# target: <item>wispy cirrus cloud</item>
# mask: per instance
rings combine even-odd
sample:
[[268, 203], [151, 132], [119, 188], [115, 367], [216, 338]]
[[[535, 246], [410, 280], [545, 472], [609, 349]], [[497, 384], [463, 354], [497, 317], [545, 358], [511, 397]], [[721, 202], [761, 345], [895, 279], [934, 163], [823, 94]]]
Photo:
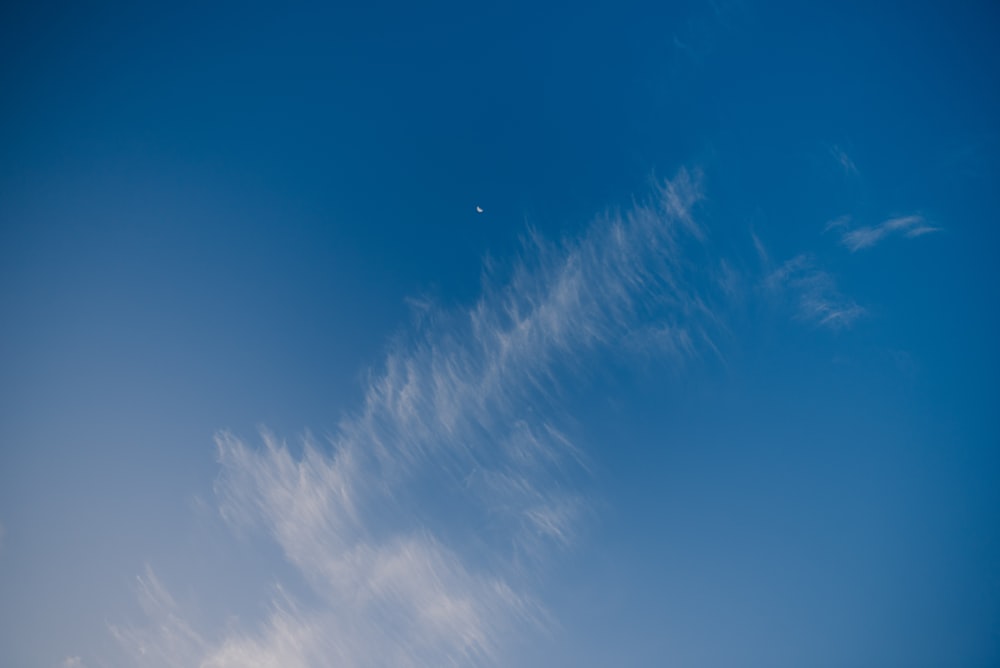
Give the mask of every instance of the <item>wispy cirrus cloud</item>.
[[545, 628], [548, 617], [528, 584], [553, 552], [571, 545], [589, 504], [579, 490], [586, 475], [587, 459], [560, 430], [550, 410], [566, 388], [561, 378], [583, 373], [587, 357], [617, 349], [642, 349], [687, 358], [710, 346], [717, 318], [696, 286], [697, 265], [686, 260], [684, 247], [705, 237], [692, 212], [702, 195], [698, 175], [684, 170], [663, 184], [651, 201], [597, 219], [580, 238], [555, 245], [529, 233], [523, 258], [504, 276], [488, 269], [481, 298], [469, 309], [455, 312], [424, 305], [417, 331], [392, 345], [381, 368], [369, 377], [361, 409], [343, 419], [336, 434], [321, 442], [307, 435], [295, 449], [265, 431], [260, 448], [227, 431], [215, 438], [221, 469], [215, 488], [221, 514], [231, 525], [263, 531], [308, 584], [307, 602], [281, 589], [257, 627], [231, 630], [211, 640], [194, 631], [151, 571], [139, 580], [139, 595], [150, 624], [112, 629], [138, 665], [257, 666], [421, 666], [490, 664], [502, 660], [504, 639], [518, 630]]
[[317, 667], [495, 665], [502, 662], [508, 638], [549, 627], [548, 613], [531, 592], [539, 571], [555, 552], [572, 546], [589, 507], [585, 493], [588, 459], [559, 428], [558, 404], [567, 391], [566, 378], [578, 379], [591, 361], [609, 353], [652, 354], [684, 362], [709, 351], [720, 355], [715, 336], [727, 330], [724, 311], [763, 284], [767, 294], [791, 296], [797, 319], [830, 329], [848, 328], [865, 310], [839, 292], [833, 278], [804, 253], [775, 268], [762, 241], [752, 237], [763, 268], [762, 279], [738, 270], [724, 258], [703, 262], [708, 235], [693, 214], [702, 194], [699, 175], [683, 170], [659, 187], [651, 200], [600, 217], [577, 238], [554, 244], [529, 231], [521, 258], [505, 273], [487, 263], [480, 299], [465, 310], [445, 310], [426, 300], [414, 301], [414, 331], [396, 338], [379, 369], [368, 375], [360, 408], [343, 418], [335, 434], [320, 440], [308, 433], [292, 446], [265, 430], [257, 446], [226, 430], [215, 436], [220, 471], [215, 486], [220, 515], [235, 528], [260, 532], [272, 540], [306, 585], [297, 595], [278, 584], [265, 613], [254, 625], [230, 624], [219, 634], [195, 629], [151, 569], [137, 579], [137, 594], [147, 622], [110, 627], [133, 665], [143, 667], [186, 665], [214, 668], [245, 666]]
[[136, 597], [149, 624], [144, 625], [110, 625], [111, 632], [128, 654], [133, 665], [154, 668], [187, 665], [198, 666], [207, 646], [206, 642], [184, 618], [178, 605], [148, 564], [145, 573], [136, 577], [135, 586]]
[[527, 631], [544, 630], [551, 623], [543, 604], [531, 593], [538, 574], [555, 552], [572, 546], [590, 508], [585, 493], [588, 459], [559, 428], [558, 405], [568, 391], [566, 379], [579, 379], [591, 361], [608, 354], [651, 354], [682, 361], [719, 350], [714, 339], [727, 330], [725, 310], [758, 290], [791, 299], [796, 319], [829, 329], [847, 329], [865, 310], [838, 290], [834, 278], [803, 253], [775, 267], [761, 239], [752, 236], [763, 272], [740, 272], [723, 257], [704, 262], [707, 234], [693, 215], [702, 194], [699, 175], [683, 170], [660, 186], [651, 200], [600, 217], [577, 238], [554, 244], [529, 231], [522, 256], [506, 273], [487, 263], [481, 296], [469, 309], [449, 310], [416, 300], [414, 330], [393, 340], [382, 365], [366, 379], [361, 407], [343, 418], [334, 434], [320, 440], [308, 434], [292, 445], [265, 430], [256, 445], [226, 430], [215, 435], [220, 471], [214, 487], [222, 518], [234, 528], [259, 532], [274, 542], [305, 584], [296, 594], [277, 584], [266, 613], [252, 625], [230, 624], [220, 633], [195, 630], [151, 569], [137, 580], [137, 592], [147, 623], [112, 626], [112, 632], [129, 654], [129, 665], [144, 667], [187, 665], [214, 668], [245, 666], [317, 667], [493, 665], [503, 662], [507, 639]]
[[907, 238], [919, 237], [929, 233], [940, 231], [940, 228], [929, 223], [923, 215], [912, 215], [890, 218], [875, 226], [850, 227], [850, 217], [841, 217], [827, 224], [826, 230], [841, 230], [840, 242], [853, 253], [854, 252], [872, 247], [886, 238], [893, 235], [901, 235]]
[[791, 300], [797, 320], [833, 330], [848, 328], [867, 313], [865, 309], [839, 290], [833, 275], [820, 267], [809, 254], [800, 254], [776, 267], [772, 266], [767, 252], [762, 242], [754, 235], [753, 240], [765, 272], [762, 284], [766, 292], [774, 296], [783, 296]]
[[857, 166], [844, 149], [837, 145], [835, 145], [830, 147], [830, 154], [843, 170], [846, 175], [855, 176], [859, 173]]

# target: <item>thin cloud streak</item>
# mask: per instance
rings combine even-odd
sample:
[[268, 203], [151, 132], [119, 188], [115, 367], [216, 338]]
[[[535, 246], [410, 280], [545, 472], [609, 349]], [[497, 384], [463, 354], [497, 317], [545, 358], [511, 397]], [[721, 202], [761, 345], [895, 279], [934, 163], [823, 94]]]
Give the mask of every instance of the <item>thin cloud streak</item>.
[[143, 626], [127, 625], [110, 625], [110, 631], [126, 651], [132, 664], [150, 668], [166, 668], [185, 665], [197, 666], [208, 645], [183, 617], [182, 611], [148, 564], [144, 575], [137, 576], [135, 586], [137, 599], [149, 623]]
[[848, 228], [853, 217], [849, 214], [845, 214], [829, 221], [828, 221], [824, 227], [824, 233], [834, 230], [842, 230]]
[[[785, 296], [792, 301], [796, 317], [801, 321], [829, 329], [837, 330], [850, 328], [857, 320], [866, 314], [866, 310], [853, 300], [841, 293], [832, 274], [818, 267], [810, 255], [800, 254], [767, 273], [762, 284], [766, 292], [774, 296]], [[755, 236], [755, 242], [761, 251], [764, 247]]]
[[870, 248], [889, 236], [895, 234], [900, 234], [908, 238], [913, 238], [941, 230], [928, 223], [922, 215], [911, 215], [891, 218], [875, 226], [865, 226], [847, 230], [841, 235], [841, 243], [852, 252]]
[[[721, 357], [715, 339], [729, 332], [723, 314], [757, 282], [722, 259], [695, 261], [708, 235], [695, 220], [694, 209], [702, 197], [699, 174], [683, 170], [656, 190], [653, 200], [599, 217], [578, 239], [552, 244], [529, 230], [522, 257], [507, 273], [485, 264], [481, 297], [470, 309], [446, 312], [426, 300], [412, 300], [415, 330], [394, 340], [381, 367], [369, 375], [360, 407], [341, 421], [335, 434], [321, 440], [307, 433], [295, 447], [264, 430], [258, 447], [225, 430], [215, 436], [220, 471], [214, 486], [221, 517], [236, 530], [261, 532], [277, 544], [285, 560], [300, 574], [306, 588], [297, 594], [278, 586], [265, 615], [255, 626], [229, 624], [220, 635], [196, 632], [150, 568], [137, 582], [137, 593], [148, 623], [110, 627], [134, 666], [188, 665], [215, 668], [243, 666], [317, 667], [495, 665], [502, 662], [508, 638], [547, 630], [554, 623], [531, 591], [554, 554], [573, 546], [590, 507], [585, 494], [588, 458], [558, 427], [559, 404], [569, 391], [566, 379], [580, 379], [595, 356], [613, 354], [652, 356], [682, 362], [709, 352]], [[849, 328], [865, 311], [837, 290], [833, 277], [802, 254], [774, 268], [762, 240], [753, 236], [767, 294], [791, 296], [797, 319], [829, 329]]]
[[839, 146], [835, 145], [830, 148], [831, 155], [838, 163], [847, 175], [851, 175], [855, 176], [859, 173], [856, 165], [849, 155]]
[[307, 434], [297, 453], [274, 435], [262, 433], [262, 447], [254, 448], [232, 433], [221, 431], [216, 440], [221, 471], [215, 488], [223, 518], [235, 527], [258, 529], [274, 540], [309, 585], [311, 602], [305, 605], [283, 590], [257, 630], [231, 631], [220, 640], [207, 642], [187, 625], [151, 571], [140, 579], [140, 598], [151, 621], [150, 628], [113, 628], [123, 645], [145, 649], [133, 655], [138, 665], [263, 666], [481, 665], [500, 661], [504, 639], [519, 629], [545, 629], [549, 623], [543, 607], [531, 596], [529, 582], [554, 551], [571, 546], [588, 505], [578, 484], [586, 477], [587, 460], [549, 417], [566, 389], [559, 379], [583, 372], [585, 357], [599, 351], [642, 349], [687, 358], [714, 346], [710, 333], [718, 319], [694, 286], [684, 247], [705, 238], [691, 211], [702, 197], [698, 174], [682, 170], [659, 189], [655, 200], [598, 219], [579, 240], [554, 245], [529, 232], [524, 257], [505, 278], [487, 270], [481, 299], [469, 310], [448, 313], [423, 305], [417, 334], [392, 346], [381, 369], [370, 376], [361, 409], [341, 422], [337, 433], [322, 443]]

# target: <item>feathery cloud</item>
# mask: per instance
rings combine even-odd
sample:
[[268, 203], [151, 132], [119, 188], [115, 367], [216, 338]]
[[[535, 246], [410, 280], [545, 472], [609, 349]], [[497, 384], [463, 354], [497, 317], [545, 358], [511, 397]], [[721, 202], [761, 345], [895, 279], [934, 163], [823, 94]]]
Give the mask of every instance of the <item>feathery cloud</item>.
[[[368, 377], [360, 408], [343, 418], [335, 434], [321, 441], [307, 434], [295, 448], [265, 430], [257, 446], [226, 430], [215, 435], [220, 471], [214, 486], [220, 514], [233, 527], [262, 533], [278, 545], [284, 558], [301, 576], [306, 588], [297, 596], [278, 585], [265, 615], [254, 625], [228, 626], [221, 636], [208, 637], [192, 627], [150, 568], [137, 581], [137, 593], [148, 623], [110, 627], [135, 666], [146, 667], [185, 665], [218, 668], [241, 666], [318, 667], [477, 665], [501, 663], [506, 640], [514, 634], [547, 629], [550, 622], [543, 605], [531, 595], [539, 571], [555, 552], [572, 546], [589, 503], [581, 491], [587, 477], [587, 458], [560, 429], [555, 418], [567, 378], [577, 378], [597, 355], [640, 352], [683, 361], [717, 349], [714, 338], [727, 327], [717, 304], [734, 304], [755, 281], [722, 259], [707, 263], [691, 260], [707, 237], [692, 212], [702, 196], [699, 175], [683, 170], [657, 190], [652, 200], [598, 218], [579, 238], [554, 244], [529, 231], [523, 255], [505, 275], [486, 264], [481, 298], [466, 310], [446, 311], [427, 301], [414, 300], [414, 332], [394, 340], [381, 367]], [[762, 241], [753, 235], [767, 293], [790, 295], [798, 319], [825, 328], [848, 328], [865, 310], [839, 292], [832, 276], [802, 254], [775, 268]], [[908, 234], [922, 228], [907, 224]]]
[[168, 668], [172, 666], [197, 666], [208, 643], [185, 621], [179, 607], [148, 564], [143, 575], [137, 576], [135, 586], [137, 599], [149, 623], [143, 626], [127, 625], [110, 625], [111, 633], [128, 653], [132, 664], [146, 668]]
[[[321, 441], [307, 434], [295, 448], [265, 430], [257, 447], [227, 430], [215, 435], [220, 471], [214, 486], [221, 516], [233, 527], [260, 532], [275, 542], [307, 587], [297, 596], [278, 585], [265, 615], [254, 626], [232, 625], [213, 638], [194, 629], [150, 568], [137, 581], [137, 593], [148, 623], [110, 627], [129, 655], [129, 664], [144, 667], [183, 665], [217, 668], [244, 666], [319, 667], [482, 665], [502, 662], [506, 638], [551, 624], [543, 605], [531, 593], [539, 571], [555, 552], [572, 546], [589, 503], [581, 490], [587, 477], [587, 457], [563, 434], [554, 418], [568, 378], [577, 378], [597, 355], [642, 353], [688, 361], [707, 350], [720, 355], [713, 339], [727, 328], [719, 306], [738, 302], [754, 280], [722, 259], [707, 263], [691, 260], [707, 237], [693, 213], [702, 195], [699, 175], [683, 170], [656, 190], [654, 199], [598, 218], [579, 238], [554, 244], [529, 231], [523, 255], [505, 275], [486, 263], [480, 299], [466, 310], [446, 311], [427, 301], [414, 300], [414, 332], [394, 340], [381, 367], [368, 377], [360, 408], [343, 418], [335, 434]], [[838, 291], [833, 278], [802, 254], [774, 269], [764, 244], [753, 235], [767, 293], [791, 295], [798, 320], [833, 329], [849, 327], [865, 311]]]
[[[852, 252], [872, 247], [885, 238], [894, 234], [900, 234], [908, 238], [913, 238], [941, 230], [928, 223], [922, 215], [910, 215], [899, 217], [890, 218], [875, 226], [863, 226], [843, 231], [840, 242]], [[828, 223], [827, 229], [832, 229]]]
[[139, 597], [150, 620], [148, 627], [112, 627], [139, 666], [379, 666], [476, 665], [500, 660], [504, 638], [519, 629], [546, 628], [546, 613], [525, 584], [554, 551], [570, 546], [587, 505], [578, 484], [586, 475], [586, 459], [549, 416], [564, 389], [559, 379], [582, 370], [584, 358], [603, 350], [643, 348], [689, 358], [708, 345], [716, 318], [690, 276], [699, 268], [685, 260], [684, 246], [705, 238], [691, 211], [702, 196], [698, 175], [682, 170], [658, 190], [653, 200], [599, 219], [578, 239], [555, 245], [529, 233], [524, 256], [505, 278], [486, 274], [481, 298], [466, 311], [445, 312], [426, 307], [416, 333], [391, 347], [381, 369], [370, 376], [361, 408], [341, 422], [338, 432], [323, 444], [308, 435], [296, 451], [270, 433], [262, 433], [262, 447], [253, 447], [229, 431], [215, 437], [221, 470], [215, 486], [222, 517], [234, 526], [254, 528], [273, 539], [310, 588], [307, 604], [281, 589], [267, 617], [254, 629], [232, 630], [210, 642], [191, 629], [151, 570], [139, 580]]
[[845, 214], [828, 221], [824, 227], [824, 233], [836, 230], [843, 230], [848, 228], [852, 220], [852, 216], [849, 214]]
[[841, 167], [847, 175], [857, 175], [858, 171], [857, 167], [853, 160], [850, 157], [840, 146], [835, 145], [830, 148], [830, 154]]
[[832, 275], [816, 266], [815, 261], [807, 254], [801, 254], [783, 263], [783, 264], [766, 275], [763, 284], [766, 290], [772, 294], [786, 294], [792, 299], [798, 320], [831, 329], [848, 329], [859, 318], [865, 314], [865, 309], [840, 292]]

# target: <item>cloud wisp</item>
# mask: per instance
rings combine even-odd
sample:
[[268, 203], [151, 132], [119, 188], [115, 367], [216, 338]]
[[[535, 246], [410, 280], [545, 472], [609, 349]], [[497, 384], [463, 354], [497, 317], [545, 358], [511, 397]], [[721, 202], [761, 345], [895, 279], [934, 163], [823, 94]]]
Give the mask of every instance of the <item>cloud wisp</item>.
[[765, 247], [757, 236], [753, 234], [753, 241], [765, 273], [762, 283], [765, 292], [773, 297], [784, 297], [792, 302], [796, 319], [806, 323], [834, 330], [847, 329], [866, 314], [866, 310], [838, 289], [834, 276], [817, 265], [816, 261], [808, 254], [800, 254], [776, 267], [772, 265]]
[[859, 172], [858, 168], [854, 162], [844, 149], [837, 145], [835, 145], [830, 148], [830, 153], [833, 158], [840, 166], [846, 175], [851, 176], [857, 176]]
[[426, 307], [417, 331], [391, 345], [383, 366], [368, 379], [361, 409], [341, 421], [337, 433], [322, 441], [308, 435], [294, 448], [265, 431], [259, 448], [226, 431], [215, 437], [221, 469], [215, 488], [222, 516], [235, 527], [256, 529], [274, 541], [308, 586], [305, 598], [279, 589], [264, 620], [252, 629], [231, 629], [212, 641], [193, 631], [151, 571], [139, 580], [140, 600], [151, 622], [145, 626], [112, 628], [138, 665], [257, 666], [421, 666], [494, 664], [502, 658], [505, 638], [518, 630], [545, 628], [547, 612], [531, 594], [530, 583], [554, 552], [571, 545], [589, 505], [579, 489], [586, 478], [587, 458], [568, 440], [553, 417], [567, 377], [579, 377], [591, 356], [638, 345], [686, 359], [711, 344], [716, 316], [695, 287], [697, 266], [686, 260], [685, 247], [705, 238], [692, 212], [702, 195], [698, 175], [682, 170], [659, 188], [651, 201], [597, 219], [579, 239], [553, 245], [529, 233], [522, 259], [504, 276], [487, 266], [480, 300], [464, 312]]
[[890, 218], [875, 226], [862, 226], [851, 229], [849, 225], [850, 219], [846, 217], [839, 218], [827, 224], [826, 230], [841, 229], [841, 244], [853, 253], [862, 250], [873, 247], [887, 237], [894, 235], [901, 235], [907, 238], [914, 238], [930, 233], [940, 231], [940, 228], [933, 226], [921, 215], [912, 215]]
[[[707, 351], [721, 356], [715, 340], [728, 332], [727, 313], [752, 293], [789, 302], [796, 320], [829, 330], [848, 329], [866, 313], [808, 253], [775, 265], [760, 238], [751, 235], [761, 272], [739, 272], [727, 259], [706, 257], [711, 237], [695, 220], [694, 209], [702, 197], [699, 175], [682, 169], [647, 201], [598, 217], [579, 237], [554, 244], [529, 231], [521, 257], [506, 270], [485, 262], [481, 295], [470, 308], [451, 310], [417, 299], [412, 330], [392, 340], [381, 366], [368, 375], [359, 407], [341, 420], [335, 432], [321, 439], [308, 433], [292, 445], [264, 430], [257, 445], [225, 430], [215, 437], [220, 470], [214, 486], [220, 515], [235, 530], [260, 534], [277, 545], [284, 560], [297, 574], [292, 587], [276, 584], [265, 613], [254, 624], [230, 623], [220, 633], [194, 629], [151, 569], [137, 580], [137, 595], [148, 622], [110, 627], [132, 664], [143, 667], [186, 665], [214, 668], [242, 666], [320, 667], [492, 665], [503, 663], [508, 639], [548, 628], [552, 620], [532, 591], [554, 554], [573, 545], [589, 509], [586, 493], [588, 458], [560, 428], [560, 407], [590, 365], [611, 354], [654, 355], [684, 363]], [[932, 230], [919, 215], [889, 220], [875, 228], [851, 228], [849, 216], [831, 222], [854, 251], [893, 233], [916, 236]]]
[[[133, 665], [154, 668], [188, 665], [198, 665], [208, 644], [183, 617], [178, 605], [148, 564], [144, 575], [137, 576], [135, 584], [136, 596], [140, 606], [149, 623], [144, 626], [110, 626], [111, 633], [128, 653]], [[78, 656], [66, 661], [80, 661]]]
[[[342, 419], [335, 433], [319, 440], [309, 433], [291, 445], [265, 430], [256, 445], [226, 430], [215, 435], [220, 471], [214, 486], [221, 516], [234, 529], [259, 533], [277, 545], [284, 559], [298, 574], [295, 593], [278, 583], [263, 616], [254, 624], [230, 623], [220, 633], [194, 629], [151, 569], [138, 579], [137, 592], [147, 623], [110, 627], [134, 666], [146, 667], [186, 665], [214, 668], [243, 666], [320, 667], [495, 665], [503, 663], [508, 639], [548, 628], [552, 621], [533, 591], [554, 553], [572, 546], [590, 509], [586, 496], [588, 457], [560, 430], [560, 405], [591, 364], [610, 354], [652, 355], [684, 362], [709, 351], [721, 355], [715, 339], [728, 331], [725, 313], [753, 289], [791, 300], [797, 320], [832, 330], [850, 328], [866, 311], [838, 290], [834, 278], [803, 253], [775, 267], [762, 241], [752, 236], [762, 271], [758, 279], [738, 271], [725, 258], [705, 258], [710, 236], [695, 220], [694, 210], [702, 196], [699, 174], [681, 170], [648, 200], [598, 218], [577, 238], [554, 244], [529, 231], [521, 257], [507, 271], [485, 263], [480, 298], [468, 309], [449, 310], [416, 300], [413, 329], [391, 342], [382, 365], [368, 376], [359, 408]], [[920, 235], [921, 222], [896, 223], [885, 228]]]

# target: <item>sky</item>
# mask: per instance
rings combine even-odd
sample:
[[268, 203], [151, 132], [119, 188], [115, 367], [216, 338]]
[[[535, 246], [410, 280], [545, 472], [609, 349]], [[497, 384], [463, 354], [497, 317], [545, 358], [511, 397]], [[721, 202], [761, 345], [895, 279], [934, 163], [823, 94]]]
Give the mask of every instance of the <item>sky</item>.
[[1000, 11], [994, 3], [617, 2], [371, 3], [271, 6], [254, 3], [4, 3], [0, 18], [0, 665], [50, 668], [483, 666], [876, 667], [1000, 665], [1000, 421], [997, 416], [1000, 169]]

